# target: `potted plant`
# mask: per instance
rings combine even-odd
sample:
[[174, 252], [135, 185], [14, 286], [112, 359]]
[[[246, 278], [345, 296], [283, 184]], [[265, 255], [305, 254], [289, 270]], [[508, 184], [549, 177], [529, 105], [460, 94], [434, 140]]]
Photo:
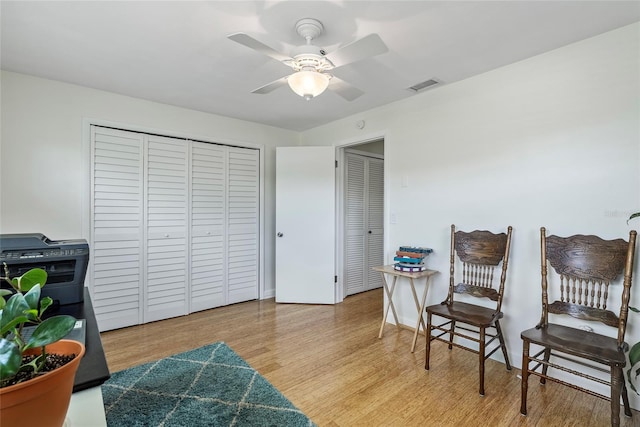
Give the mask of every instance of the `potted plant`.
[[[4, 263], [4, 274], [0, 279], [8, 283], [12, 289], [0, 289], [0, 425], [4, 427], [31, 425], [40, 425], [63, 426], [71, 396], [75, 374], [85, 350], [83, 343], [63, 339], [74, 327], [76, 319], [71, 316], [61, 315], [43, 319], [43, 314], [52, 303], [52, 299], [48, 297], [41, 298], [41, 288], [46, 284], [47, 272], [38, 268], [29, 270], [20, 277], [9, 278], [8, 266]], [[31, 335], [27, 337], [25, 325], [36, 325]]]

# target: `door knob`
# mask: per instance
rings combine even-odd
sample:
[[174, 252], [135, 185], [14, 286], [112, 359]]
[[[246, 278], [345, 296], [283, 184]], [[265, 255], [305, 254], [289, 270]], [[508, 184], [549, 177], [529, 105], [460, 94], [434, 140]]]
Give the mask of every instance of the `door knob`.
[[277, 235], [277, 237], [283, 237], [283, 233], [282, 232], [278, 232]]

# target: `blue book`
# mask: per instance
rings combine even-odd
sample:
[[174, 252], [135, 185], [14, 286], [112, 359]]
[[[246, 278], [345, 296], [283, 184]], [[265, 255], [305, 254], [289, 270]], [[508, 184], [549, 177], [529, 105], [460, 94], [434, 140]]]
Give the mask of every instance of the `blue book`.
[[405, 252], [414, 252], [421, 253], [426, 255], [432, 253], [434, 249], [422, 247], [405, 246], [401, 246], [400, 245], [399, 250]]
[[400, 257], [394, 257], [394, 261], [397, 262], [408, 263], [413, 264], [417, 264], [422, 263], [423, 259], [423, 258]]

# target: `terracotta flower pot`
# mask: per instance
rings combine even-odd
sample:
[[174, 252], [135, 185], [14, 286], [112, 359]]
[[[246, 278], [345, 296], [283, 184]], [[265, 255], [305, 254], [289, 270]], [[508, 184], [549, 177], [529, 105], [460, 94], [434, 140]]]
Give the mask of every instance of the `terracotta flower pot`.
[[[72, 392], [76, 371], [85, 352], [85, 346], [79, 342], [68, 340], [61, 340], [46, 347], [47, 353], [64, 354], [77, 354], [74, 359], [60, 368], [28, 381], [0, 389], [0, 426], [4, 427], [25, 426], [62, 426], [64, 423]], [[38, 353], [40, 348], [31, 350]]]

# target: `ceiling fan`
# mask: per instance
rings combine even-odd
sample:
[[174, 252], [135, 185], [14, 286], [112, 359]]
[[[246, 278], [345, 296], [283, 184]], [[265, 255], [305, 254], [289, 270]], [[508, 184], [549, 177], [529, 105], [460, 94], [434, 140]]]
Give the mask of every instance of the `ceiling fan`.
[[305, 18], [298, 21], [295, 28], [298, 34], [306, 40], [306, 44], [293, 49], [290, 56], [277, 51], [245, 33], [240, 32], [229, 35], [229, 39], [255, 50], [281, 62], [293, 69], [293, 73], [253, 90], [252, 93], [263, 94], [269, 93], [280, 87], [288, 85], [297, 94], [308, 100], [322, 93], [327, 88], [349, 101], [354, 100], [363, 94], [364, 92], [332, 74], [331, 71], [342, 66], [387, 52], [388, 48], [377, 34], [371, 34], [344, 46], [329, 54], [311, 42], [323, 33], [324, 28], [321, 22], [312, 18]]

